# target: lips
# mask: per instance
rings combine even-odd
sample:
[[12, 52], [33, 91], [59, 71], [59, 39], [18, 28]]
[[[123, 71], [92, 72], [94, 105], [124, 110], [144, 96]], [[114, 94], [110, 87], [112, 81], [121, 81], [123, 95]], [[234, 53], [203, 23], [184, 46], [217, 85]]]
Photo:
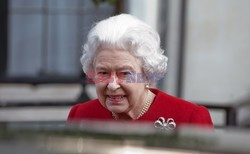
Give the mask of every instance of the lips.
[[114, 103], [118, 103], [123, 101], [126, 97], [126, 95], [107, 95], [107, 99], [111, 102]]

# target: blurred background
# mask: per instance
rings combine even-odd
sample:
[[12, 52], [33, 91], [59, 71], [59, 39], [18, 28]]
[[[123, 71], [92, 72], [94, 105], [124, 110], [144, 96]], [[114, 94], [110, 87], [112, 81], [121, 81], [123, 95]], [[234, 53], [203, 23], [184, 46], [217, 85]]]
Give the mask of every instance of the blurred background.
[[80, 60], [82, 46], [91, 27], [94, 23], [110, 16], [121, 13], [129, 13], [146, 22], [159, 32], [161, 39], [161, 45], [169, 59], [167, 76], [156, 86], [166, 92], [198, 104], [204, 105], [209, 108], [216, 129], [225, 129], [230, 127], [245, 128], [250, 126], [250, 51], [250, 8], [250, 0], [139, 0], [31, 0], [0, 0], [0, 32], [1, 36], [0, 45], [0, 122], [55, 122], [64, 123], [71, 107], [76, 103], [83, 102], [96, 97], [94, 84], [86, 84], [86, 79], [81, 68]]

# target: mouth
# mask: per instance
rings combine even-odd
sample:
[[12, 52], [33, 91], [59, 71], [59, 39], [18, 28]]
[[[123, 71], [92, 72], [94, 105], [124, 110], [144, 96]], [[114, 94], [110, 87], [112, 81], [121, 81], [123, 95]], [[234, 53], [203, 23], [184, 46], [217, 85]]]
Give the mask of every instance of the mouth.
[[123, 101], [124, 99], [125, 101], [126, 95], [107, 95], [107, 100], [113, 103], [119, 103]]

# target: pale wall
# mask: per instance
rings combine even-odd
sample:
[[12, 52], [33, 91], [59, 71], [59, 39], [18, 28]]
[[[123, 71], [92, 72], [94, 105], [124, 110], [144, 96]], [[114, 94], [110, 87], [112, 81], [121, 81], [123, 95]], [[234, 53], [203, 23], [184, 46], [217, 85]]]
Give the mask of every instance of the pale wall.
[[234, 103], [239, 100], [243, 99], [250, 94], [250, 47], [250, 8], [249, 10], [250, 0], [202, 0], [204, 1], [196, 0], [189, 0], [188, 7], [186, 34], [186, 41], [184, 71], [184, 80], [183, 97], [186, 99], [196, 101], [203, 101], [213, 103], [225, 103], [230, 102]]

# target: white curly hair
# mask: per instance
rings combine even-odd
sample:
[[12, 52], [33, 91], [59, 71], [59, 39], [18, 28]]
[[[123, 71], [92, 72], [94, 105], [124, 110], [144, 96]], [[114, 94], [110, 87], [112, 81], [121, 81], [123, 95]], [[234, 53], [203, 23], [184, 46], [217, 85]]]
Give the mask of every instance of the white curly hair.
[[158, 33], [148, 25], [135, 17], [131, 15], [127, 14], [121, 14], [119, 15], [113, 16], [96, 23], [90, 31], [88, 35], [87, 40], [83, 47], [83, 54], [80, 60], [83, 67], [83, 71], [86, 73], [89, 71], [94, 71], [93, 62], [98, 51], [98, 49], [105, 47], [106, 48], [111, 48], [122, 49], [128, 51], [133, 55], [141, 60], [142, 60], [142, 68], [144, 73], [160, 73], [165, 74], [167, 69], [167, 64], [168, 58], [163, 54], [164, 50], [160, 48], [160, 38]]

